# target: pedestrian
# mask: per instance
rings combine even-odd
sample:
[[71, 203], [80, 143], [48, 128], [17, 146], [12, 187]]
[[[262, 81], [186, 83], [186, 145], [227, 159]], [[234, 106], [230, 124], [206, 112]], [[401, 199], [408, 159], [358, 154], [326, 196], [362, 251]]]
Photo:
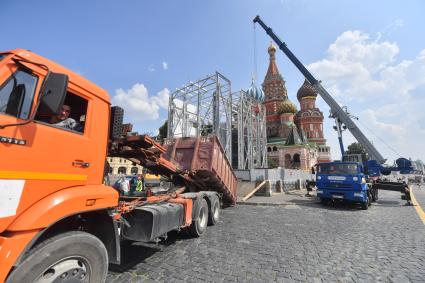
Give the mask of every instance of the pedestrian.
[[129, 180], [124, 176], [126, 175], [122, 175], [120, 178], [119, 182], [120, 190], [122, 193], [122, 194], [126, 196], [129, 195], [130, 187]]
[[403, 182], [404, 194], [407, 202], [406, 205], [412, 205], [411, 200], [410, 189], [408, 185], [404, 180]]
[[144, 190], [144, 186], [142, 177], [140, 176], [138, 176], [136, 183], [136, 191], [140, 192]]
[[130, 181], [130, 189], [129, 194], [130, 196], [134, 195], [135, 191], [136, 191], [137, 183], [137, 177], [135, 176], [133, 176]]

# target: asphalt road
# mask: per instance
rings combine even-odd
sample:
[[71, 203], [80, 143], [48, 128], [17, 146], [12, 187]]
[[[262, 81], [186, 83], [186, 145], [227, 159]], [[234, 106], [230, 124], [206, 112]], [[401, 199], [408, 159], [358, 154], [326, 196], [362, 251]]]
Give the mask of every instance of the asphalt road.
[[[292, 201], [290, 205], [276, 206], [263, 206], [241, 205], [223, 210], [219, 224], [208, 228], [205, 234], [200, 238], [191, 238], [181, 234], [173, 233], [166, 242], [156, 245], [127, 245], [124, 250], [124, 265], [111, 268], [106, 282], [178, 282], [182, 281], [197, 282], [209, 281], [220, 282], [344, 282], [425, 282], [425, 226], [412, 206], [405, 206], [398, 192], [381, 192], [379, 201], [368, 210], [361, 210], [359, 206], [348, 205], [324, 206], [314, 200], [305, 198]], [[415, 188], [414, 192], [418, 202], [425, 208], [425, 186], [421, 189]]]

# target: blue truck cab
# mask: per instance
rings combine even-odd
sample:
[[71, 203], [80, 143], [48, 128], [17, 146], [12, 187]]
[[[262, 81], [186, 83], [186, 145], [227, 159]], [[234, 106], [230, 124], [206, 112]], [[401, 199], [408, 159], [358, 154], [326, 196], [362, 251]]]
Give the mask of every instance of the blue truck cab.
[[363, 209], [368, 209], [371, 202], [374, 197], [372, 196], [371, 187], [366, 181], [367, 178], [363, 164], [359, 162], [353, 162], [335, 161], [333, 162], [317, 164], [316, 177], [317, 195], [323, 204], [327, 204], [331, 201], [345, 201], [357, 203], [360, 203]]

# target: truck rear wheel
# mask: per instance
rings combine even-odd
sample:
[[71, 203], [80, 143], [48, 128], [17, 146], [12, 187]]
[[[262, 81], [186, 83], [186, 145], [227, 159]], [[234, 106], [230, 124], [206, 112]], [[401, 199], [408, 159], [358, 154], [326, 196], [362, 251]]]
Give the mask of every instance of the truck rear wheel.
[[207, 227], [208, 219], [208, 205], [205, 199], [201, 198], [203, 199], [198, 200], [200, 201], [196, 215], [196, 219], [193, 219], [192, 223], [189, 228], [189, 231], [192, 236], [198, 237], [202, 235], [205, 231]]
[[220, 215], [220, 202], [218, 198], [214, 198], [211, 204], [211, 208], [208, 215], [208, 224], [210, 225], [214, 225], [218, 222]]
[[104, 282], [106, 279], [108, 267], [108, 258], [106, 249], [102, 242], [97, 238], [89, 233], [78, 231], [71, 231], [53, 237], [43, 242], [30, 251], [23, 261], [13, 271], [7, 280], [6, 283], [31, 282]]

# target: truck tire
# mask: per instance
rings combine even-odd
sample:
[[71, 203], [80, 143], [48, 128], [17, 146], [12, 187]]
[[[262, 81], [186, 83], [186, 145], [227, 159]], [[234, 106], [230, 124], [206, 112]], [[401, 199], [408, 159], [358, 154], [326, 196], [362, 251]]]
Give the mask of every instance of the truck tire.
[[366, 201], [361, 203], [361, 207], [363, 210], [367, 210], [368, 209], [370, 205], [370, 200], [368, 196], [366, 199]]
[[368, 191], [368, 206], [371, 206], [372, 204], [373, 198], [372, 194], [374, 193], [369, 190]]
[[205, 199], [201, 198], [203, 199], [199, 199], [200, 203], [196, 214], [195, 213], [196, 217], [197, 218], [193, 219], [192, 223], [189, 228], [189, 232], [192, 236], [197, 237], [201, 236], [205, 231], [207, 227], [208, 219], [208, 205]]
[[218, 221], [220, 216], [220, 202], [218, 198], [213, 198], [211, 204], [211, 208], [208, 215], [208, 225], [213, 225], [217, 224]]
[[102, 242], [96, 237], [88, 233], [79, 231], [71, 231], [53, 237], [43, 242], [32, 249], [22, 262], [16, 267], [6, 281], [7, 283], [34, 282], [91, 282], [96, 283], [101, 282], [105, 282], [108, 269], [108, 257], [106, 249]]

